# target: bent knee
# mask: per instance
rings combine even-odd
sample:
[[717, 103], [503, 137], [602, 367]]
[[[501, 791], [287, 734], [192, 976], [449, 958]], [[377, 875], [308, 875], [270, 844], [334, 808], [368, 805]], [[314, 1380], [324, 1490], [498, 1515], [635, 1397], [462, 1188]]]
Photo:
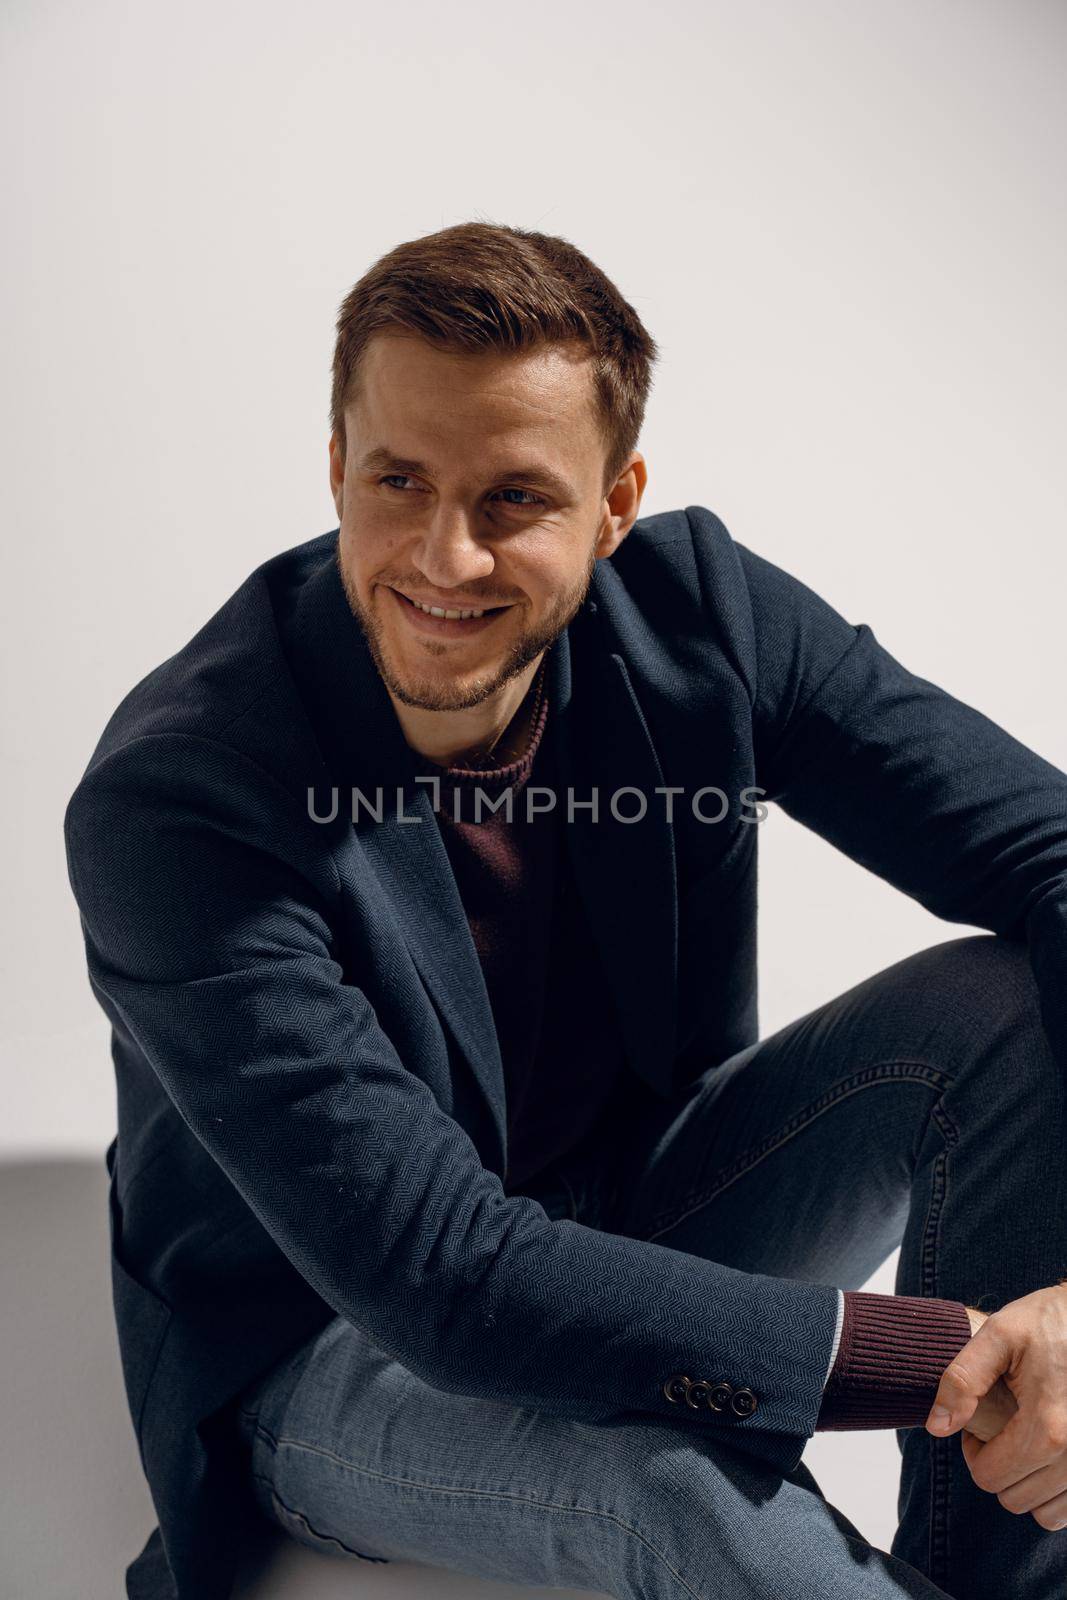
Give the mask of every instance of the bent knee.
[[1026, 943], [990, 934], [978, 934], [957, 939], [923, 952], [918, 975], [932, 984], [928, 998], [936, 1019], [934, 1026], [942, 1037], [951, 1036], [946, 1048], [955, 1052], [949, 1070], [970, 1062], [978, 1072], [986, 1072], [992, 1058], [1003, 1068], [985, 1080], [1008, 1096], [1038, 1097], [1049, 1109], [1061, 1109], [1064, 1093], [1063, 1071], [1043, 1026], [1040, 995]]
[[1022, 1021], [1040, 1022], [1040, 998], [1027, 943], [986, 932], [953, 939], [919, 952], [915, 959], [919, 974], [929, 980], [941, 1004], [954, 1007], [961, 1016], [970, 1017], [988, 1027], [1010, 1021], [1016, 1026]]

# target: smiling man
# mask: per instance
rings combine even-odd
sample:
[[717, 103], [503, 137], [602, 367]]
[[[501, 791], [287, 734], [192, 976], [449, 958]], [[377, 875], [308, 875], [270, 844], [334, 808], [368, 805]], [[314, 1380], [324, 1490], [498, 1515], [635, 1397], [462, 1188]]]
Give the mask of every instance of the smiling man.
[[[549, 344], [516, 353], [493, 351], [480, 355], [438, 349], [411, 335], [377, 334], [361, 357], [359, 381], [330, 440], [331, 485], [340, 520], [339, 557], [345, 590], [410, 745], [439, 761], [471, 760], [496, 751], [552, 644], [582, 605], [597, 561], [611, 556], [636, 517], [647, 474], [637, 451], [605, 500], [602, 445], [588, 350], [579, 344]], [[345, 449], [351, 431], [356, 448]]]
[[[119, 1130], [107, 1153], [114, 1301], [129, 1407], [159, 1523], [126, 1574], [130, 1600], [225, 1600], [245, 1549], [273, 1524], [315, 1550], [626, 1596], [1051, 1598], [1067, 1580], [1067, 1443], [1061, 1380], [1067, 1360], [1067, 777], [970, 706], [914, 674], [800, 581], [743, 545], [702, 505], [639, 517], [648, 471], [637, 447], [657, 349], [632, 308], [594, 263], [564, 239], [473, 222], [402, 244], [374, 264], [343, 301], [334, 356], [329, 473], [339, 526], [264, 561], [189, 642], [129, 692], [109, 720], [65, 814], [65, 839], [93, 991], [112, 1025]], [[761, 802], [773, 802], [946, 921], [984, 930], [919, 950], [765, 1038], [756, 1011], [756, 864]], [[817, 1429], [897, 1428], [902, 1455], [901, 1521], [890, 1552], [874, 1549], [821, 1492], [800, 1456]], [[899, 1244], [895, 1295], [860, 1288]]]

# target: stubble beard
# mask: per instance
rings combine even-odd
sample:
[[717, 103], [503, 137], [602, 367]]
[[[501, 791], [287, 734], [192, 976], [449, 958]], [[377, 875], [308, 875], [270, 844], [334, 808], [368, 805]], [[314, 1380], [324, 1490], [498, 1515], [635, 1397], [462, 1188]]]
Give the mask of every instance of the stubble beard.
[[398, 677], [389, 662], [383, 643], [385, 630], [376, 612], [362, 604], [342, 565], [338, 540], [336, 560], [348, 604], [363, 632], [376, 667], [388, 690], [402, 704], [421, 709], [447, 711], [470, 709], [482, 703], [520, 673], [552, 645], [577, 614], [586, 596], [598, 558], [591, 552], [584, 575], [574, 587], [557, 598], [550, 612], [538, 626], [523, 633], [510, 645], [504, 662], [496, 672], [469, 680], [461, 687], [430, 678], [415, 679]]

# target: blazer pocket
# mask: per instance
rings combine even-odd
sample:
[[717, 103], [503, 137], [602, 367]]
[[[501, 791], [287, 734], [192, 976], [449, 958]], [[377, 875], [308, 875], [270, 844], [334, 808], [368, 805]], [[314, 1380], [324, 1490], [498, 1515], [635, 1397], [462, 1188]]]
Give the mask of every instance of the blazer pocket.
[[111, 1265], [113, 1305], [119, 1336], [120, 1357], [130, 1413], [138, 1443], [141, 1439], [141, 1421], [145, 1398], [173, 1312], [163, 1300], [131, 1274], [120, 1258], [121, 1234], [121, 1213], [112, 1178], [109, 1188], [109, 1222], [111, 1234]]

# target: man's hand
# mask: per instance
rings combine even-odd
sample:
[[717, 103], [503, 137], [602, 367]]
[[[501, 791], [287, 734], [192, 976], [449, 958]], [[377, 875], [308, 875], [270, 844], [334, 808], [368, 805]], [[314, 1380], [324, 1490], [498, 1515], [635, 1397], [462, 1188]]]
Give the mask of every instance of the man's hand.
[[[969, 1440], [973, 1455], [977, 1441], [987, 1442], [996, 1436], [1018, 1410], [1017, 1401], [1001, 1375], [992, 1388], [980, 1400], [962, 1435], [961, 1444], [969, 1466], [971, 1460], [967, 1455]], [[973, 1337], [989, 1314], [968, 1306], [966, 1309]]]
[[[963, 1428], [961, 1447], [973, 1480], [1013, 1513], [1032, 1512], [1038, 1524], [1050, 1530], [1067, 1526], [1067, 1282], [1020, 1298], [988, 1317], [968, 1307], [973, 1337], [944, 1371], [926, 1428], [940, 1438]], [[944, 1420], [935, 1415], [939, 1405], [949, 1412]]]

